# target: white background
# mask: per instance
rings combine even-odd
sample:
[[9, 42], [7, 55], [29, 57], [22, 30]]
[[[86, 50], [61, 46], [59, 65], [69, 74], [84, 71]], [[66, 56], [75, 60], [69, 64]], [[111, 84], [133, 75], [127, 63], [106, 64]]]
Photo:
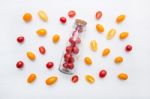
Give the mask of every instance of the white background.
[[[49, 98], [58, 99], [74, 99], [72, 98], [81, 99], [127, 99], [150, 99], [150, 53], [150, 48], [149, 44], [150, 40], [150, 0], [53, 0], [0, 0], [0, 99], [51, 99]], [[58, 71], [58, 68], [63, 51], [65, 47], [65, 44], [70, 34], [73, 30], [72, 25], [75, 18], [82, 18], [88, 22], [87, 29], [82, 45], [83, 45], [80, 49], [80, 56], [77, 62], [78, 66], [77, 67], [76, 74], [78, 74], [80, 78], [79, 82], [76, 84], [71, 83], [70, 78], [72, 77], [63, 74]], [[46, 11], [49, 17], [49, 22], [45, 23], [40, 20], [37, 15], [37, 11], [40, 9]], [[59, 77], [58, 81], [55, 85], [51, 86], [47, 86], [45, 83], [45, 79], [52, 75], [55, 75]], [[110, 41], [106, 40], [106, 32], [111, 28], [117, 28], [117, 34], [114, 39]], [[89, 43], [91, 39], [96, 39], [99, 44], [99, 48], [97, 52], [92, 52], [89, 47]], [[33, 20], [27, 25], [22, 19], [22, 15], [26, 12], [30, 12], [33, 16]], [[42, 27], [48, 29], [48, 35], [42, 38], [36, 35], [35, 31]], [[37, 73], [37, 80], [31, 85], [26, 82], [27, 76], [31, 73]], [[30, 50], [37, 54], [37, 59], [33, 62], [27, 59], [26, 55], [26, 51]], [[130, 33], [129, 38], [124, 41], [120, 41], [118, 38], [119, 33], [123, 31], [129, 31]], [[120, 14], [126, 14], [126, 20], [122, 24], [118, 25], [115, 22], [115, 18]], [[87, 83], [84, 78], [85, 74], [90, 74], [95, 77], [96, 81], [93, 85]], [[129, 79], [126, 81], [121, 81], [117, 78], [117, 74], [121, 72], [125, 72], [129, 75]], [[124, 56], [124, 63], [117, 65], [113, 63], [113, 58], [118, 55]], [[105, 26], [105, 32], [101, 34], [97, 33], [95, 29], [95, 24], [100, 23]], [[111, 50], [111, 55], [106, 58], [101, 57], [101, 52], [105, 47], [109, 47]], [[61, 38], [59, 43], [54, 45], [51, 40], [52, 35], [56, 33], [60, 34]], [[84, 64], [83, 59], [86, 56], [90, 56], [93, 60], [93, 64], [90, 68]], [[106, 69], [108, 73], [107, 77], [103, 79], [98, 78], [98, 71], [102, 69]], [[97, 10], [101, 10], [103, 12], [103, 16], [101, 20], [97, 21], [95, 20], [94, 15]], [[39, 54], [38, 49], [39, 45], [44, 45], [47, 50], [47, 54], [43, 56]], [[77, 12], [77, 16], [70, 20], [67, 16], [67, 12], [72, 9], [73, 9]], [[18, 70], [15, 66], [18, 60], [22, 60], [26, 63], [22, 70]], [[127, 44], [133, 44], [133, 51], [130, 53], [126, 53], [124, 50], [124, 46]], [[25, 42], [21, 45], [16, 42], [16, 37], [24, 34], [25, 38]], [[49, 61], [52, 61], [56, 64], [52, 70], [48, 70], [44, 65]], [[68, 20], [67, 24], [65, 25], [60, 24], [59, 19], [60, 16], [66, 16]]]

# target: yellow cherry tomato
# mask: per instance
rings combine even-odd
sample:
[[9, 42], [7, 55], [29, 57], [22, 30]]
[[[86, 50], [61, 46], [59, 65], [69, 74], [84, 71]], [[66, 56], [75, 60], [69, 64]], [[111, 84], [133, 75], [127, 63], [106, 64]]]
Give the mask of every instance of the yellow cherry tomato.
[[103, 50], [102, 55], [103, 56], [105, 56], [109, 55], [110, 51], [110, 50], [111, 49], [107, 48]]
[[57, 43], [59, 41], [60, 37], [58, 34], [55, 34], [52, 39], [53, 41], [53, 43]]
[[47, 30], [43, 28], [39, 29], [36, 31], [39, 36], [45, 36], [47, 34]]
[[127, 80], [128, 79], [128, 75], [125, 73], [120, 73], [118, 76], [119, 79], [122, 80]]
[[85, 78], [88, 83], [93, 84], [95, 82], [95, 78], [91, 75], [86, 75]]
[[36, 57], [34, 53], [30, 51], [29, 51], [26, 53], [28, 58], [33, 61], [34, 59], [35, 61]]
[[40, 18], [40, 19], [46, 22], [48, 21], [48, 17], [45, 11], [40, 10], [39, 12], [38, 10], [38, 14]]
[[23, 20], [26, 22], [30, 22], [32, 19], [32, 15], [29, 13], [25, 13], [23, 17]]
[[90, 46], [93, 51], [97, 51], [98, 47], [97, 41], [96, 40], [92, 40], [90, 43]]
[[129, 33], [127, 32], [122, 32], [119, 37], [121, 40], [126, 39], [128, 37]]
[[28, 83], [32, 83], [34, 80], [35, 82], [36, 76], [37, 75], [33, 73], [29, 75], [27, 81]]
[[103, 25], [99, 24], [96, 25], [96, 30], [100, 33], [104, 32], [104, 28]]
[[126, 17], [126, 16], [122, 14], [123, 15], [119, 15], [116, 19], [116, 21], [118, 24], [124, 21]]
[[47, 85], [52, 85], [56, 83], [58, 79], [56, 76], [52, 76], [48, 78], [47, 78], [45, 82]]
[[115, 58], [114, 62], [118, 64], [118, 63], [122, 63], [123, 61], [123, 57], [119, 56]]
[[92, 64], [92, 61], [90, 57], [85, 57], [84, 60], [85, 64], [90, 65]]
[[110, 29], [107, 34], [107, 39], [110, 40], [115, 36], [116, 32], [116, 30], [114, 29]]

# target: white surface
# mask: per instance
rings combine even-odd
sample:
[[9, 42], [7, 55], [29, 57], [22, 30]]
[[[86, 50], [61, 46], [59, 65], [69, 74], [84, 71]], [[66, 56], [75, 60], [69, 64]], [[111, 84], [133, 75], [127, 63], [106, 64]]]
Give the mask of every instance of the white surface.
[[[71, 98], [81, 99], [85, 98], [86, 99], [150, 99], [150, 64], [149, 60], [150, 52], [150, 45], [149, 47], [150, 37], [150, 5], [149, 7], [150, 0], [81, 0], [13, 0], [0, 0], [0, 69], [0, 99], [46, 99], [73, 99]], [[66, 41], [72, 31], [72, 25], [75, 18], [81, 18], [87, 20], [88, 23], [87, 30], [83, 44], [81, 54], [78, 62], [77, 73], [80, 77], [80, 81], [76, 84], [72, 84], [70, 81], [70, 76], [64, 75], [58, 71], [58, 67], [62, 53], [64, 49]], [[73, 9], [77, 12], [77, 16], [73, 19], [68, 19], [68, 23], [64, 26], [59, 23], [59, 16], [67, 16], [67, 12], [71, 9]], [[53, 86], [45, 86], [45, 79], [51, 75], [55, 75], [59, 76], [58, 82]], [[45, 23], [40, 20], [37, 15], [37, 11], [40, 9], [45, 10], [48, 14], [49, 18], [49, 22]], [[117, 36], [113, 40], [109, 41], [106, 40], [106, 33], [109, 29], [113, 27], [117, 29]], [[99, 48], [98, 52], [92, 52], [89, 48], [89, 40], [96, 39], [99, 43]], [[26, 12], [31, 12], [33, 16], [33, 20], [31, 23], [27, 24], [22, 21], [22, 15]], [[29, 50], [35, 51], [37, 58], [35, 62], [31, 62], [26, 58], [25, 53]], [[27, 76], [32, 72], [36, 73], [38, 78], [32, 85], [27, 84], [26, 81]], [[38, 37], [35, 32], [37, 29], [42, 27], [47, 28], [48, 32], [47, 36], [42, 38]], [[96, 82], [92, 85], [88, 84], [84, 79], [84, 74], [93, 74], [96, 78]], [[130, 35], [128, 39], [123, 42], [119, 41], [117, 37], [121, 31], [129, 31]], [[121, 25], [116, 25], [114, 21], [116, 17], [122, 13], [126, 14], [127, 18]], [[123, 55], [125, 60], [123, 64], [117, 66], [113, 62], [113, 58], [117, 55]], [[102, 58], [100, 54], [105, 47], [110, 47], [112, 51], [111, 55], [107, 58]], [[130, 78], [126, 81], [121, 81], [117, 79], [116, 75], [121, 72], [127, 72]], [[105, 33], [101, 34], [97, 33], [95, 29], [95, 23], [102, 23], [105, 27]], [[94, 64], [90, 67], [86, 66], [83, 62], [83, 58], [88, 55], [91, 56]], [[58, 32], [61, 36], [60, 42], [56, 45], [53, 44], [51, 40], [52, 35]], [[103, 68], [108, 71], [107, 77], [103, 79], [98, 79], [98, 71]], [[14, 66], [18, 60], [25, 60], [25, 66], [23, 70], [19, 70]], [[49, 60], [55, 61], [55, 68], [52, 70], [47, 70], [44, 65]], [[94, 20], [94, 15], [97, 10], [103, 11], [103, 18], [99, 21]], [[133, 46], [133, 50], [130, 54], [125, 53], [123, 47], [130, 42]], [[20, 35], [24, 35], [26, 39], [23, 45], [19, 45], [16, 41], [16, 37]], [[43, 56], [39, 54], [38, 49], [40, 45], [46, 46], [47, 54]]]

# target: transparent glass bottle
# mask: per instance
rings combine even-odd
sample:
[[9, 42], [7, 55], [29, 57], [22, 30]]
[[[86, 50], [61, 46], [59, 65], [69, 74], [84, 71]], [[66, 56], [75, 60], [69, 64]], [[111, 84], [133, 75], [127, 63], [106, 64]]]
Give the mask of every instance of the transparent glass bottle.
[[70, 75], [74, 73], [75, 71], [75, 67], [76, 67], [75, 65], [77, 57], [79, 53], [79, 46], [81, 42], [81, 38], [83, 34], [84, 30], [85, 32], [85, 27], [87, 23], [86, 21], [80, 19], [76, 19], [74, 25], [75, 30], [73, 32], [67, 43], [66, 48], [64, 52], [60, 63], [59, 70], [60, 71], [63, 73], [67, 74], [71, 74]]

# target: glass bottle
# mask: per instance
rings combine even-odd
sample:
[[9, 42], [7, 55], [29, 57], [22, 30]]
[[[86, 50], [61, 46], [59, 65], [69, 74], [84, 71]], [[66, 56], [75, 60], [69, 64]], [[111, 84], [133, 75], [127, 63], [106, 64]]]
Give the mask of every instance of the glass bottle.
[[72, 32], [72, 34], [67, 43], [66, 48], [63, 55], [60, 63], [59, 70], [60, 71], [63, 73], [67, 74], [71, 74], [70, 75], [74, 73], [75, 71], [76, 63], [75, 65], [79, 52], [79, 46], [81, 42], [81, 38], [83, 35], [84, 30], [85, 32], [85, 27], [87, 23], [86, 21], [80, 19], [76, 19], [74, 25], [75, 30]]

